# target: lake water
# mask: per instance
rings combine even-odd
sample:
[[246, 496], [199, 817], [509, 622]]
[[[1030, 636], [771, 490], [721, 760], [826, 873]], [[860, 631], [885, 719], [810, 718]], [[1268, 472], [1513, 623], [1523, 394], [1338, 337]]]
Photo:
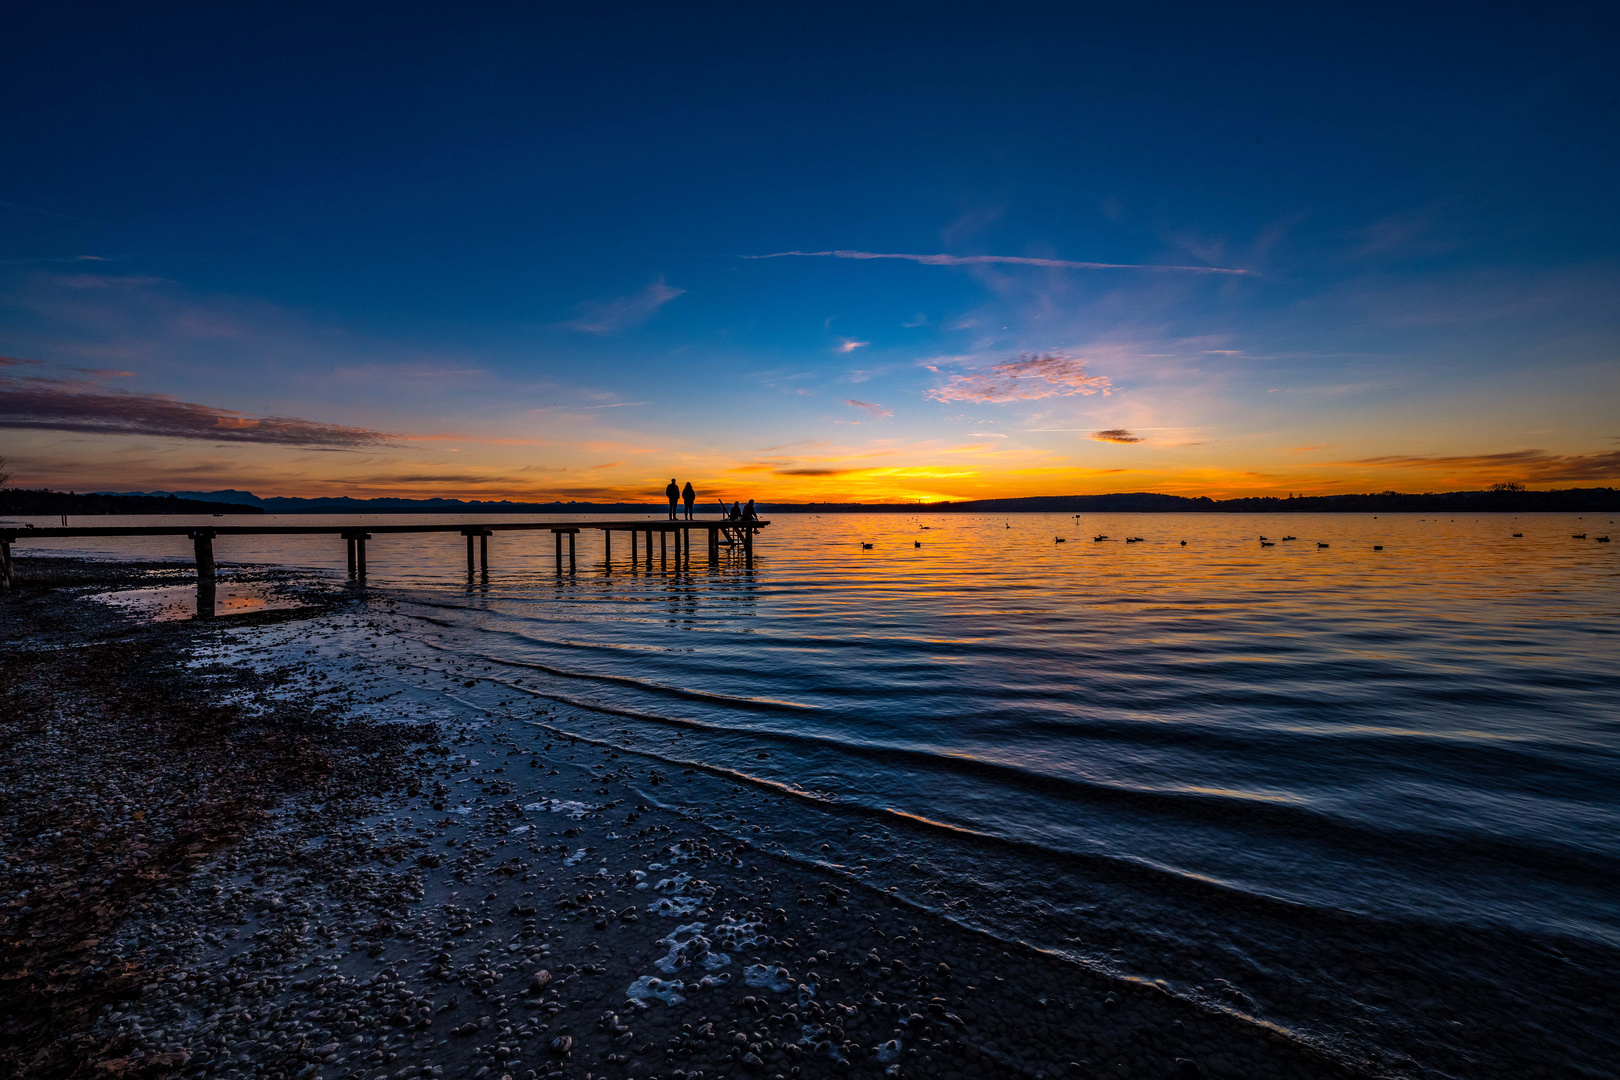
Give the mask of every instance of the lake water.
[[[1615, 1076], [1620, 1046], [1620, 545], [1596, 542], [1614, 527], [1609, 515], [895, 515], [780, 515], [759, 539], [752, 570], [728, 560], [631, 566], [622, 534], [606, 574], [597, 537], [581, 536], [578, 574], [555, 574], [549, 533], [495, 535], [488, 578], [467, 579], [460, 536], [376, 537], [369, 546], [370, 588], [396, 598], [395, 631], [489, 674], [493, 690], [558, 705], [545, 722], [576, 734], [709, 769], [716, 806], [753, 802], [792, 852], [985, 929], [1287, 1029], [1332, 1051], [1388, 1070], [1490, 1076], [1541, 1065]], [[342, 570], [343, 547], [335, 538], [244, 537], [216, 541], [217, 559]], [[185, 539], [45, 542], [20, 549], [188, 558]], [[198, 521], [205, 524], [270, 524], [274, 517]], [[304, 526], [341, 520], [303, 515], [280, 520]], [[427, 519], [341, 518], [346, 525]]]

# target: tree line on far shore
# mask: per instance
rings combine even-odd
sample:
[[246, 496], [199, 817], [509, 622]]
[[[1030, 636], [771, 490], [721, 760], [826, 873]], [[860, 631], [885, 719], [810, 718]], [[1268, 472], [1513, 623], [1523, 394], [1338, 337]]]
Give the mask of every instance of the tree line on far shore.
[[[1341, 513], [1620, 512], [1620, 490], [1613, 488], [1579, 488], [1536, 491], [1504, 483], [1485, 491], [1413, 494], [1394, 492], [1318, 496], [1254, 497], [1220, 500], [1145, 492], [1096, 495], [1046, 496], [947, 503], [759, 503], [759, 513], [1023, 513], [1171, 512], [1224, 513]], [[319, 513], [593, 514], [662, 512], [664, 504], [488, 501], [324, 498], [241, 501], [220, 501], [169, 494], [98, 494], [0, 488], [0, 516], [95, 515]]]

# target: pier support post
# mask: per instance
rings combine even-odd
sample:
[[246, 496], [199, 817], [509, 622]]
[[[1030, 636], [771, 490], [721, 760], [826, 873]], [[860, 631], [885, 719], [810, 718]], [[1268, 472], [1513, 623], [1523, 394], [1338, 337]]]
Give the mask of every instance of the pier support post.
[[367, 573], [366, 552], [366, 542], [370, 537], [370, 533], [355, 533], [356, 570], [358, 578], [364, 579]]
[[610, 527], [603, 530], [604, 542], [604, 558], [606, 566], [610, 571], [611, 568], [611, 539], [612, 531]]
[[487, 575], [488, 571], [488, 542], [490, 534], [487, 530], [480, 533], [480, 566], [481, 572]]
[[212, 543], [215, 533], [207, 528], [193, 531], [190, 535], [193, 540], [197, 574], [196, 616], [200, 618], [211, 618], [215, 615], [216, 597], [216, 571]]
[[215, 534], [213, 530], [203, 529], [190, 533], [194, 543], [194, 552], [199, 580], [213, 580], [216, 576], [216, 571], [212, 543]]
[[356, 576], [357, 572], [356, 551], [356, 542], [353, 534], [345, 534], [348, 576], [352, 578]]
[[755, 530], [751, 528], [746, 528], [742, 530], [743, 536], [743, 544], [745, 567], [752, 569], [753, 542], [753, 537]]
[[464, 533], [467, 543], [467, 572], [470, 578], [475, 572], [474, 535], [469, 531]]
[[567, 539], [568, 550], [569, 572], [573, 574], [576, 570], [576, 537], [579, 531], [577, 528], [565, 528], [553, 529], [555, 541], [555, 572], [560, 575], [563, 569], [563, 545], [565, 535]]
[[0, 590], [12, 588], [13, 578], [13, 569], [11, 543], [9, 536], [8, 538], [0, 538]]

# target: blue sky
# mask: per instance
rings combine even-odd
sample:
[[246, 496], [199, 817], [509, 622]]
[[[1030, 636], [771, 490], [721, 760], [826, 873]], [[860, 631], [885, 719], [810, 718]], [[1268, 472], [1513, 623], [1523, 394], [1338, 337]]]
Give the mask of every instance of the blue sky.
[[670, 473], [742, 497], [907, 499], [1148, 489], [1212, 493], [1589, 485], [1620, 480], [1617, 148], [1620, 113], [1613, 14], [1591, 4], [1490, 11], [1461, 5], [1354, 5], [1328, 12], [1265, 6], [825, 6], [790, 12], [751, 7], [317, 6], [25, 6], [0, 69], [0, 356], [0, 446], [19, 482], [72, 487], [245, 487], [261, 493], [623, 497], [660, 489]]

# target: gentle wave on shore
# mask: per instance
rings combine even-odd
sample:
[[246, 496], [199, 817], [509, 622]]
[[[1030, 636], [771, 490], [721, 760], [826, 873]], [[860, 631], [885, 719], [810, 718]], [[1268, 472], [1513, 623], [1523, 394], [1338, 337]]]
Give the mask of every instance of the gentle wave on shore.
[[[398, 600], [393, 626], [444, 658], [444, 669], [400, 664], [401, 686], [429, 687], [449, 669], [469, 673], [462, 703], [715, 772], [714, 800], [764, 799], [806, 859], [912, 896], [965, 922], [1293, 1029], [1316, 1041], [1404, 1054], [1497, 1042], [1500, 1062], [1550, 1038], [1616, 1046], [1590, 981], [1620, 973], [1620, 680], [1615, 679], [1618, 549], [1572, 537], [1611, 525], [1566, 514], [1446, 518], [1429, 515], [889, 515], [778, 518], [760, 541], [754, 567], [630, 563], [624, 550], [604, 575], [596, 542], [582, 537], [578, 575], [554, 574], [549, 536], [496, 535], [488, 579], [462, 576], [458, 537], [379, 537], [371, 547], [371, 585]], [[218, 558], [338, 568], [342, 547], [305, 538], [221, 539]], [[161, 544], [142, 539], [93, 550], [163, 556]]]

